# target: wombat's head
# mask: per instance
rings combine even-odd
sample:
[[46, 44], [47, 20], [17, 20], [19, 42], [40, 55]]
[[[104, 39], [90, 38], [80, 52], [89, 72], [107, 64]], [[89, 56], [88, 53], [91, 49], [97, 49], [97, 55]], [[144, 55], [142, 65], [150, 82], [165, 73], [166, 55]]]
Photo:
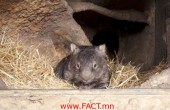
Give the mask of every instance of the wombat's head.
[[75, 82], [80, 82], [85, 84], [89, 84], [96, 81], [96, 82], [101, 78], [102, 78], [105, 73], [106, 75], [105, 71], [107, 70], [107, 67], [105, 61], [105, 45], [97, 46], [98, 47], [90, 46], [82, 46], [80, 47], [74, 44], [71, 44], [71, 58], [68, 66], [71, 71], [74, 81]]

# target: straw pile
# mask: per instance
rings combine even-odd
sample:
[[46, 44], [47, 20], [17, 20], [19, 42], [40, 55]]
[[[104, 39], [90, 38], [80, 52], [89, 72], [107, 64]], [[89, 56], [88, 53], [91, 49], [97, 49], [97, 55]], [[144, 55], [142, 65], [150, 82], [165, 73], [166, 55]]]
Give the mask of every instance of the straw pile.
[[132, 66], [130, 62], [128, 64], [124, 65], [120, 62], [118, 61], [120, 60], [116, 60], [116, 62], [108, 60], [108, 66], [111, 73], [111, 76], [109, 88], [129, 88], [140, 87], [140, 85], [146, 81], [152, 76], [156, 74], [160, 74], [161, 72], [169, 67], [169, 65], [163, 62], [160, 62], [160, 64], [152, 68], [151, 70], [143, 72], [139, 72], [140, 68], [141, 67], [138, 67]]
[[112, 60], [108, 60], [108, 64], [107, 62], [109, 69], [109, 70], [111, 73], [111, 77], [110, 81], [109, 88], [129, 88], [134, 87], [135, 83], [139, 81], [138, 75], [137, 77], [140, 68], [138, 67], [132, 66], [130, 63], [130, 61], [128, 64], [124, 65], [120, 62], [117, 60], [116, 62]]
[[74, 87], [58, 78], [56, 78], [53, 72], [53, 69], [49, 63], [49, 59], [39, 55], [38, 49], [34, 46], [29, 47], [29, 48], [24, 46], [21, 42], [21, 41], [8, 38], [7, 37], [3, 35], [1, 38], [0, 45], [0, 76], [9, 88], [16, 89], [61, 89], [72, 88]]
[[[56, 77], [53, 71], [53, 69], [49, 62], [50, 58], [40, 55], [36, 46], [30, 46], [29, 48], [25, 46], [22, 42], [18, 40], [14, 40], [3, 35], [0, 39], [0, 76], [6, 84], [10, 89], [66, 89], [75, 88], [74, 86], [67, 83], [67, 82], [60, 79]], [[130, 64], [124, 65], [120, 62], [116, 61], [107, 60], [107, 62], [111, 76], [110, 82], [108, 88], [129, 88], [133, 87], [142, 83], [146, 78], [142, 79], [142, 76], [138, 74], [139, 72], [139, 67], [135, 67]], [[159, 69], [155, 71], [150, 72], [153, 74], [156, 73]]]
[[170, 67], [169, 66], [168, 64], [164, 62], [160, 62], [159, 65], [156, 66], [151, 69], [151, 70], [143, 72], [139, 74], [138, 75], [139, 80], [140, 79], [135, 85], [135, 86], [139, 86], [140, 85], [146, 81], [149, 80], [150, 77], [156, 74], [159, 74], [164, 70]]

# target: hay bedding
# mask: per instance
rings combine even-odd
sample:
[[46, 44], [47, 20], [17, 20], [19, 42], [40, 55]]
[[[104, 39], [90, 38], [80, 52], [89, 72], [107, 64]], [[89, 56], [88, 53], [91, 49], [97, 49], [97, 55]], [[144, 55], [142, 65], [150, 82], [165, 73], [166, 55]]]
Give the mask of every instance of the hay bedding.
[[109, 69], [109, 70], [111, 73], [111, 77], [110, 81], [109, 88], [129, 88], [134, 87], [134, 86], [139, 80], [138, 75], [137, 77], [140, 68], [138, 67], [132, 66], [130, 62], [128, 64], [124, 65], [120, 62], [117, 60], [116, 62], [112, 60], [106, 60], [109, 62], [107, 62]]
[[[10, 38], [3, 35], [2, 37], [1, 35], [0, 46], [0, 76], [6, 84], [10, 89], [64, 89], [77, 88], [72, 85], [68, 84], [67, 82], [55, 77], [52, 66], [48, 63], [50, 59], [40, 55], [36, 46], [32, 46], [28, 47], [24, 46], [22, 42], [18, 40], [13, 40]], [[110, 83], [108, 88], [129, 88], [133, 87], [138, 84], [138, 86], [142, 82], [138, 77], [138, 73], [139, 67], [135, 67], [133, 66], [129, 63], [126, 65], [121, 64], [120, 62], [116, 62], [109, 60], [107, 60], [107, 62], [111, 75]]]
[[46, 57], [42, 56], [39, 55], [38, 48], [37, 50], [35, 46], [27, 47], [26, 47], [18, 40], [10, 40], [12, 39], [5, 37], [7, 36], [3, 36], [1, 39], [0, 46], [0, 76], [9, 88], [16, 89], [59, 89], [72, 88], [74, 87], [60, 79], [56, 78], [53, 72], [53, 69], [49, 63], [49, 61]]

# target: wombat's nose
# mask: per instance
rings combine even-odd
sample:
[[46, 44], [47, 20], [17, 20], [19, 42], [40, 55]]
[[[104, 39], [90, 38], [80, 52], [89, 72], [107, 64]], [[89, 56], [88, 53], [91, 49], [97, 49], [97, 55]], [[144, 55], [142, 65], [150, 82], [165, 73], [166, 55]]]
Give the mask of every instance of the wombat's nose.
[[92, 78], [92, 77], [90, 72], [82, 72], [81, 76], [84, 81], [90, 81], [88, 80]]

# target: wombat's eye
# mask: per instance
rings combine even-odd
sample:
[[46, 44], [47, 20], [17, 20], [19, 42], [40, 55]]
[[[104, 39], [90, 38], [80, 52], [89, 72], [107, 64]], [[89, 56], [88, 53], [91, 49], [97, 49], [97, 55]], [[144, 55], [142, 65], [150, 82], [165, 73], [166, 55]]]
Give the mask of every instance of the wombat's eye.
[[76, 65], [76, 69], [80, 69], [80, 63], [77, 63]]
[[93, 65], [94, 70], [95, 69], [97, 68], [97, 64], [95, 62]]

